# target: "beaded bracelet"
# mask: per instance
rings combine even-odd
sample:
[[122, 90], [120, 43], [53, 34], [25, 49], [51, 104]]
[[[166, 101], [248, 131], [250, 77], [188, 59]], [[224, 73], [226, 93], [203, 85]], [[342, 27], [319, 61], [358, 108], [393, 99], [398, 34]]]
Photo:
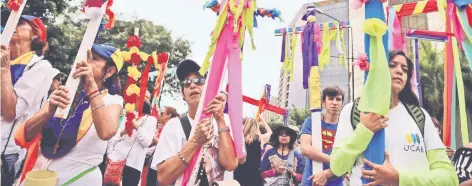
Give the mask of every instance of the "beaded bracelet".
[[182, 153], [178, 152], [178, 155], [182, 162], [183, 162], [187, 165], [189, 165], [189, 164], [181, 154]]

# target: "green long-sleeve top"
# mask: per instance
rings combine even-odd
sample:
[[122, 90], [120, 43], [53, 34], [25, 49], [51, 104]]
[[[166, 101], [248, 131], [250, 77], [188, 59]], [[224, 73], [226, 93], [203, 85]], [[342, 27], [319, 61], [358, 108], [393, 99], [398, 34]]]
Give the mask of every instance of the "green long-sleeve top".
[[[399, 186], [451, 186], [458, 185], [458, 179], [454, 169], [445, 151], [445, 148], [440, 148], [427, 151], [426, 154], [430, 170], [420, 171], [397, 170], [399, 174]], [[331, 155], [331, 170], [335, 175], [340, 176], [352, 170], [355, 162], [362, 154], [366, 149], [372, 138], [374, 133], [369, 130], [362, 124], [358, 124], [352, 135], [342, 140], [339, 144], [335, 146]]]

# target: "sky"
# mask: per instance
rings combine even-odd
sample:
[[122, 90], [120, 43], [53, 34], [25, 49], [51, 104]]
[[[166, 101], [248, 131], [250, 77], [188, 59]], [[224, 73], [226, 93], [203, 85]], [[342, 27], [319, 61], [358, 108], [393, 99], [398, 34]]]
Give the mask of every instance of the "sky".
[[[210, 34], [216, 23], [217, 15], [209, 9], [203, 9], [206, 0], [133, 0], [131, 4], [129, 0], [115, 0], [114, 4], [112, 8], [117, 15], [117, 19], [122, 20], [132, 20], [135, 18], [148, 20], [157, 25], [161, 25], [170, 30], [173, 38], [181, 37], [188, 40], [193, 44], [191, 46], [192, 54], [187, 57], [193, 59], [201, 64], [207, 52], [210, 41]], [[288, 26], [303, 4], [307, 2], [306, 0], [257, 0], [257, 8], [275, 8], [281, 11], [283, 22], [269, 18], [258, 18], [258, 28], [254, 29], [255, 44], [257, 49], [254, 51], [249, 47], [244, 47], [243, 72], [242, 80], [243, 84], [243, 94], [253, 98], [259, 99], [262, 94], [265, 83], [272, 85], [271, 92], [271, 96], [278, 96], [279, 77], [282, 64], [280, 61], [281, 45], [282, 40], [280, 36], [275, 36], [273, 30]], [[175, 106], [180, 114], [186, 112], [186, 107], [181, 99], [173, 100], [168, 97], [163, 97], [162, 106]], [[247, 104], [243, 104], [243, 116], [254, 116], [258, 107]], [[247, 37], [245, 46], [250, 46], [250, 41]]]

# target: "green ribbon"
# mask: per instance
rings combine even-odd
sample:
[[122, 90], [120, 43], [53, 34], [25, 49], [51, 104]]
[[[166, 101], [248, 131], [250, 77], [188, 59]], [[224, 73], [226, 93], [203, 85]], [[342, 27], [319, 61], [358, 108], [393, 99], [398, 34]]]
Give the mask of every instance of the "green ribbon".
[[387, 31], [387, 26], [384, 22], [376, 18], [366, 19], [363, 25], [365, 34], [370, 35], [370, 63], [369, 74], [363, 88], [362, 96], [359, 105], [359, 110], [366, 112], [371, 112], [385, 116], [387, 116], [390, 108], [391, 96], [391, 77], [382, 39], [383, 34]]

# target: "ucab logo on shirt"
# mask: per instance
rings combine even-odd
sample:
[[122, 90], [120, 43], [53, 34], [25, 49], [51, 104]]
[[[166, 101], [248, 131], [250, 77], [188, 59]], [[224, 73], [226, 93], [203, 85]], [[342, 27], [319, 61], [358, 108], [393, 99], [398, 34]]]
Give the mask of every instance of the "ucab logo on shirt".
[[423, 153], [425, 151], [424, 147], [425, 146], [421, 144], [421, 140], [422, 142], [420, 135], [416, 133], [406, 133], [405, 137], [406, 137], [407, 144], [404, 145], [404, 150], [408, 152], [410, 151], [413, 152], [419, 152]]

